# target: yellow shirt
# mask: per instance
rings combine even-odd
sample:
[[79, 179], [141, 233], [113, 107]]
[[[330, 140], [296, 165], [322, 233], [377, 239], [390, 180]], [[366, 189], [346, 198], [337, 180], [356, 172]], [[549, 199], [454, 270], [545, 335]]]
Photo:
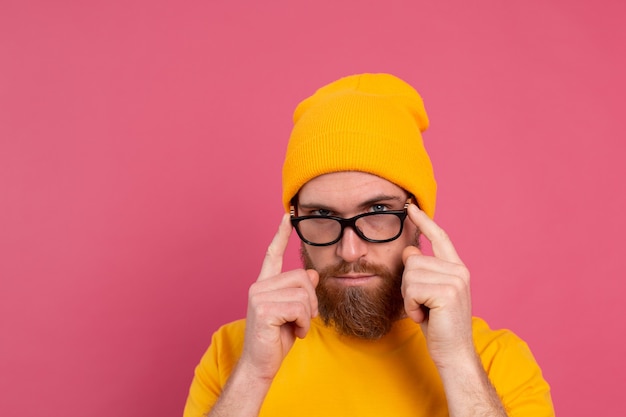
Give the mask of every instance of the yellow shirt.
[[[283, 362], [263, 404], [260, 416], [315, 416], [334, 417], [358, 416], [431, 417], [448, 416], [447, 404], [441, 380], [428, 352], [420, 326], [407, 318], [395, 323], [391, 332], [379, 340], [371, 341], [341, 336], [316, 317], [306, 338], [297, 340]], [[534, 417], [554, 416], [549, 387], [527, 345], [509, 330], [492, 331], [482, 319], [473, 318], [473, 331], [476, 348], [485, 369], [511, 417], [523, 416]], [[184, 417], [199, 417], [208, 412], [217, 399], [241, 353], [246, 321], [241, 320], [223, 326], [214, 334], [212, 343], [197, 367], [185, 408]]]

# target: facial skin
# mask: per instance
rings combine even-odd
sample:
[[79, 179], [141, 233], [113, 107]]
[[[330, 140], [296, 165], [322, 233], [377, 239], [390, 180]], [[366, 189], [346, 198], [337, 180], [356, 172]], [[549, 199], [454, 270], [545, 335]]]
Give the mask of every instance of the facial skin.
[[[345, 229], [341, 240], [334, 245], [318, 247], [302, 244], [302, 256], [305, 267], [319, 271], [320, 280], [316, 290], [318, 299], [320, 315], [327, 324], [332, 324], [342, 334], [369, 339], [378, 339], [390, 330], [393, 322], [404, 315], [404, 303], [401, 291], [403, 266], [402, 251], [409, 245], [418, 246], [418, 230], [412, 222], [405, 220], [403, 232], [397, 240], [384, 243], [373, 243], [362, 240], [351, 227]], [[312, 179], [302, 187], [298, 195], [298, 215], [332, 215], [347, 218], [366, 212], [402, 209], [408, 197], [407, 192], [393, 183], [372, 174], [351, 171], [326, 174]]]

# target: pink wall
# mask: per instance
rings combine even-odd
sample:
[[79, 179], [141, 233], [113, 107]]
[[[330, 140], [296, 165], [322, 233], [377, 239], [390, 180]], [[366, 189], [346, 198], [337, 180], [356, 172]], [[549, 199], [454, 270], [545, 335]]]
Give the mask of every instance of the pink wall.
[[[623, 358], [625, 274], [624, 120], [626, 12], [624, 1], [387, 1], [246, 2], [226, 1], [21, 2], [8, 0], [0, 4], [0, 416], [179, 416], [194, 367], [217, 325], [245, 314], [246, 293], [280, 217], [280, 167], [294, 105], [317, 87], [340, 76], [363, 71], [393, 72], [415, 85], [424, 96], [433, 126], [424, 139], [432, 154], [440, 186], [437, 220], [449, 233], [473, 274], [475, 312], [496, 327], [511, 327], [530, 343], [550, 383], [559, 416], [619, 415], [626, 372]], [[293, 245], [289, 265], [298, 265]]]

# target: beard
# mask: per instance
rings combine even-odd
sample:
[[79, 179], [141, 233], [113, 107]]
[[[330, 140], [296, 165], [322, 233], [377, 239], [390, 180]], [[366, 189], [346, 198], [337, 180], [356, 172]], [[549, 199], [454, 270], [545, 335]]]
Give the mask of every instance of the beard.
[[[326, 325], [332, 325], [341, 334], [371, 340], [379, 339], [390, 331], [394, 322], [404, 315], [404, 302], [401, 292], [403, 266], [399, 266], [395, 272], [383, 265], [364, 262], [350, 263], [342, 261], [338, 264], [321, 269], [316, 268], [312, 262], [303, 243], [301, 249], [301, 256], [305, 268], [318, 270], [319, 276], [319, 283], [316, 289], [318, 300], [318, 309], [321, 317]], [[378, 276], [381, 281], [376, 287], [346, 286], [332, 285], [329, 278], [351, 273], [365, 273]]]

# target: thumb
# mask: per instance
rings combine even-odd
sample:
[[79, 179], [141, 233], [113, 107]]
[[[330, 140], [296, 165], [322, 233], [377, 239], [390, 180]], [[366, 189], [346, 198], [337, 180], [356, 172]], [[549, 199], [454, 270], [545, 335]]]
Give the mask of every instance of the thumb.
[[405, 264], [406, 266], [407, 261], [410, 256], [416, 256], [422, 255], [422, 253], [420, 249], [415, 246], [408, 246], [403, 250], [402, 254], [402, 258], [403, 264]]
[[314, 288], [316, 288], [319, 282], [319, 275], [317, 271], [313, 269], [307, 269], [306, 272]]

